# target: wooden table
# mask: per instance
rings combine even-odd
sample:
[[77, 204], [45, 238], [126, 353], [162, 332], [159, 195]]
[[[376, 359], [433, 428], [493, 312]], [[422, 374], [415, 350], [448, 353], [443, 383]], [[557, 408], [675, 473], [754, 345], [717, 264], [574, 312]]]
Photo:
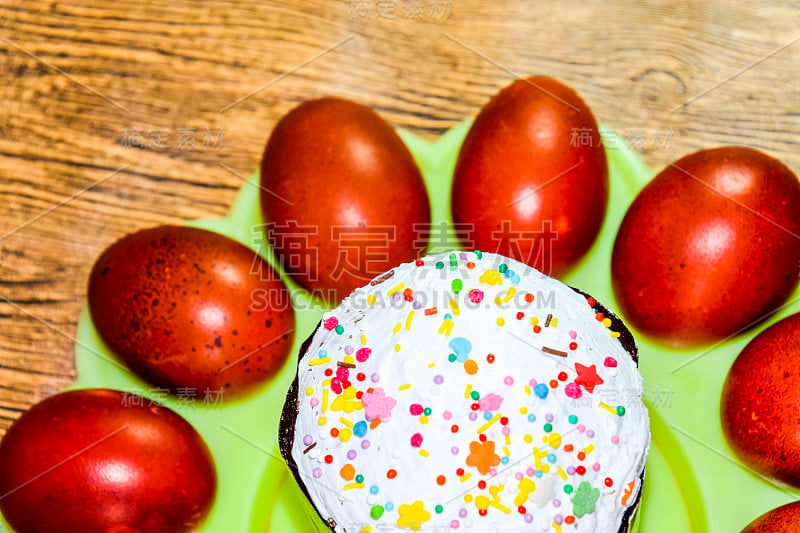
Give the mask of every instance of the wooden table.
[[345, 1], [189, 1], [5, 0], [0, 5], [0, 329], [0, 435], [30, 405], [68, 384], [74, 378], [73, 339], [77, 318], [85, 303], [86, 279], [94, 259], [109, 243], [137, 228], [226, 213], [243, 179], [257, 167], [266, 138], [277, 120], [300, 101], [325, 95], [340, 95], [372, 106], [392, 123], [432, 139], [477, 111], [492, 94], [518, 76], [540, 73], [559, 77], [581, 92], [601, 122], [626, 136], [656, 168], [693, 150], [723, 144], [743, 144], [766, 150], [800, 171], [800, 76], [800, 6], [793, 2], [635, 2], [435, 0]]

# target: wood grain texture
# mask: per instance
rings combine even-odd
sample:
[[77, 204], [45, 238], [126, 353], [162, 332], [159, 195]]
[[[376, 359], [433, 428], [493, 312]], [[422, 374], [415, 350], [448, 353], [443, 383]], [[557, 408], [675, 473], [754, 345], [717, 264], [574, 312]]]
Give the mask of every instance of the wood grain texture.
[[256, 168], [266, 139], [275, 121], [302, 100], [335, 94], [371, 105], [394, 124], [432, 139], [480, 109], [487, 99], [516, 75], [545, 74], [563, 79], [583, 96], [602, 123], [629, 137], [652, 166], [657, 167], [693, 150], [724, 144], [742, 144], [766, 150], [800, 171], [800, 79], [797, 75], [800, 53], [800, 6], [793, 2], [544, 1], [423, 0], [369, 1], [188, 1], [6, 0], [0, 4], [0, 380], [0, 435], [25, 408], [70, 382], [74, 375], [72, 336], [85, 299], [86, 279], [94, 259], [110, 242], [139, 227], [225, 214], [245, 176]]

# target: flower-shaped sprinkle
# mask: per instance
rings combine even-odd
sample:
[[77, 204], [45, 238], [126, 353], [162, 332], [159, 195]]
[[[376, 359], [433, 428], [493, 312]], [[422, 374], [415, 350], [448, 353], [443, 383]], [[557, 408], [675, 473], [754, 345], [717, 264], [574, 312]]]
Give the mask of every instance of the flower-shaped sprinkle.
[[478, 401], [480, 410], [485, 411], [497, 411], [501, 406], [503, 401], [503, 397], [493, 393], [487, 395], [480, 398], [479, 403]]
[[399, 516], [397, 522], [397, 526], [400, 528], [407, 528], [418, 532], [421, 528], [423, 523], [429, 521], [432, 515], [424, 507], [424, 503], [419, 500], [410, 505], [406, 504], [399, 505]]
[[365, 408], [365, 415], [368, 420], [380, 419], [383, 421], [387, 420], [391, 415], [391, 411], [395, 407], [397, 402], [394, 398], [387, 396], [382, 388], [377, 388], [371, 393], [364, 393], [362, 396], [362, 402]]
[[491, 468], [500, 464], [500, 457], [494, 453], [495, 447], [495, 443], [491, 441], [482, 442], [474, 441], [470, 443], [470, 454], [465, 461], [467, 465], [477, 468], [482, 475], [488, 474]]

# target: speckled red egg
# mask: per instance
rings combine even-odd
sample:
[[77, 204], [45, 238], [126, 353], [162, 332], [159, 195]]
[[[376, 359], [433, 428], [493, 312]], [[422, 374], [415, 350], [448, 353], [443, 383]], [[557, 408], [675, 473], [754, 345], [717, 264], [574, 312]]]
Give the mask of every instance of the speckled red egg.
[[666, 167], [638, 195], [626, 213], [615, 241], [611, 265], [613, 289], [624, 318], [640, 332], [674, 346], [696, 346], [721, 340], [740, 332], [767, 316], [790, 296], [800, 278], [800, 182], [793, 172], [779, 161], [757, 150], [741, 147], [724, 147], [693, 153]]
[[430, 230], [430, 206], [424, 182], [411, 154], [393, 128], [372, 110], [360, 104], [337, 98], [324, 98], [303, 103], [281, 119], [272, 132], [264, 152], [261, 167], [261, 205], [267, 225], [267, 235], [283, 269], [301, 286], [326, 303], [335, 305], [355, 289], [395, 265], [415, 259], [426, 249]]
[[294, 335], [294, 315], [285, 286], [277, 273], [256, 253], [242, 244], [217, 233], [185, 226], [161, 226], [130, 234], [112, 245], [97, 259], [90, 276], [88, 292], [91, 317], [101, 338], [135, 373], [154, 386], [200, 402], [211, 397], [216, 403], [241, 394], [265, 382], [282, 366], [290, 351]]
[[140, 397], [110, 390], [89, 389], [65, 392], [49, 398], [31, 408], [14, 423], [0, 442], [0, 510], [17, 533], [57, 532], [62, 533], [103, 533], [116, 532], [167, 533], [191, 531], [202, 522], [210, 510], [216, 490], [216, 474], [213, 459], [204, 441], [191, 425], [171, 410]]
[[552, 78], [536, 76], [517, 80], [494, 96], [479, 113], [462, 144], [454, 173], [451, 210], [463, 246], [498, 253], [524, 262], [550, 275], [558, 277], [566, 273], [586, 254], [598, 235], [606, 213], [609, 183], [607, 158], [596, 120], [587, 105], [574, 90]]
[[795, 533], [800, 531], [800, 502], [793, 502], [771, 510], [758, 518], [748, 525], [741, 533]]
[[776, 323], [755, 337], [743, 350], [732, 365], [723, 388], [720, 410], [723, 431], [733, 451], [750, 467], [765, 476], [800, 488], [800, 393], [800, 314], [795, 314]]

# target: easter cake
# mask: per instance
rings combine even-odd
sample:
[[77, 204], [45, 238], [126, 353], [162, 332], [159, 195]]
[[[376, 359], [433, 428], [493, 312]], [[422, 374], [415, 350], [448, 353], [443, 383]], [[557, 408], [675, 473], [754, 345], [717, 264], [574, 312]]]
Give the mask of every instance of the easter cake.
[[297, 372], [282, 413], [279, 437], [280, 452], [319, 518], [320, 529], [343, 533], [366, 533], [391, 530], [438, 531], [531, 531], [630, 532], [641, 496], [650, 437], [648, 413], [644, 407], [635, 340], [619, 319], [589, 296], [512, 259], [477, 251], [436, 254], [397, 267], [358, 289], [328, 314], [301, 348]]

